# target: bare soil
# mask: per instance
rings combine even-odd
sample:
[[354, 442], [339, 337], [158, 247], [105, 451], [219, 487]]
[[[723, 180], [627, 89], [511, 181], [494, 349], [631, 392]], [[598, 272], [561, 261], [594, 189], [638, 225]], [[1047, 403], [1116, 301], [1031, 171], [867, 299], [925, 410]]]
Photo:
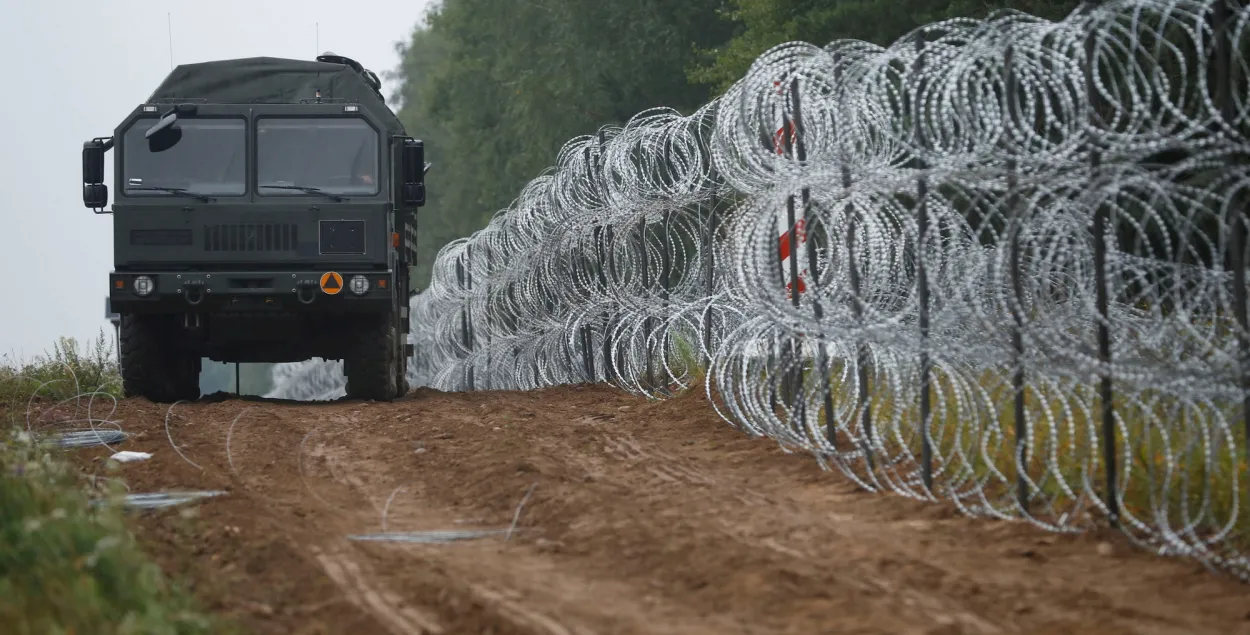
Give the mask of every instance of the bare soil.
[[[1134, 548], [1114, 533], [1068, 537], [1049, 534], [1027, 525], [965, 518], [948, 507], [860, 491], [834, 473], [822, 471], [811, 457], [786, 453], [769, 440], [751, 439], [720, 420], [700, 394], [650, 403], [608, 387], [564, 387], [528, 393], [445, 394], [423, 389], [396, 403], [298, 404], [233, 400], [162, 406], [141, 400], [123, 401], [115, 417], [133, 437], [119, 449], [153, 452], [151, 461], [122, 465], [117, 474], [136, 492], [211, 489], [229, 493], [190, 507], [142, 514], [135, 526], [141, 540], [167, 571], [188, 580], [207, 607], [258, 633], [443, 633], [922, 634], [1035, 633], [1250, 634], [1250, 587], [1186, 561], [1155, 556]], [[352, 541], [349, 536], [372, 533], [511, 528], [515, 532], [443, 545]], [[79, 462], [99, 467], [109, 451], [94, 448], [77, 452]]]

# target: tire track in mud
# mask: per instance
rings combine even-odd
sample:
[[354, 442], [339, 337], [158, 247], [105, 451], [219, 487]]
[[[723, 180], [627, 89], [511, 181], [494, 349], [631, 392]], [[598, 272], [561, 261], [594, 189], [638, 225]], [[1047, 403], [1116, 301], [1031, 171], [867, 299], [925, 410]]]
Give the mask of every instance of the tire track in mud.
[[[1245, 586], [1184, 562], [1159, 558], [1128, 548], [1115, 535], [1054, 536], [1021, 524], [965, 519], [948, 507], [861, 492], [803, 455], [786, 454], [771, 441], [750, 439], [720, 421], [698, 394], [650, 404], [606, 387], [568, 387], [529, 393], [445, 394], [422, 390], [397, 403], [298, 404], [231, 401], [179, 405], [170, 418], [170, 435], [198, 470], [170, 449], [164, 428], [165, 408], [141, 401], [122, 401], [118, 417], [136, 437], [127, 448], [155, 453], [151, 461], [123, 466], [120, 475], [137, 491], [185, 488], [228, 490], [229, 495], [200, 504], [193, 520], [171, 511], [143, 518], [137, 533], [166, 569], [187, 574], [210, 607], [235, 617], [257, 633], [529, 633], [581, 635], [595, 633], [1195, 633], [1250, 634], [1250, 595]], [[439, 545], [353, 542], [347, 536], [378, 532], [508, 528], [518, 518], [513, 536]], [[79, 460], [93, 461], [101, 451], [85, 450]]]

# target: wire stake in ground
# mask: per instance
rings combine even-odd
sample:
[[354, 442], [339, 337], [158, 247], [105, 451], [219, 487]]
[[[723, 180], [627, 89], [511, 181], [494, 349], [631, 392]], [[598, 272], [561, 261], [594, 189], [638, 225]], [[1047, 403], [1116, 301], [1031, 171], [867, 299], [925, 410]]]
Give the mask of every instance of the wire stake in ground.
[[510, 540], [511, 537], [516, 528], [520, 515], [525, 504], [536, 487], [538, 483], [533, 483], [528, 489], [525, 495], [517, 506], [512, 523], [506, 535], [505, 540]]

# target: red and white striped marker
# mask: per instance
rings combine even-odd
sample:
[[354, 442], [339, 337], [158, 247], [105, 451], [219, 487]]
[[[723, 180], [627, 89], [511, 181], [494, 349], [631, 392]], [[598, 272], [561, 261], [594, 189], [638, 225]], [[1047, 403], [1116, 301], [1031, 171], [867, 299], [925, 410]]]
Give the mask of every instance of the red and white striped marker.
[[[794, 291], [795, 281], [791, 280], [790, 259], [795, 256], [791, 247], [789, 227], [779, 218], [779, 228], [780, 232], [779, 243], [779, 253], [783, 280], [787, 291], [788, 299]], [[800, 246], [806, 243], [805, 219], [798, 219], [796, 223], [795, 235]], [[797, 285], [798, 293], [803, 294], [806, 290], [805, 277], [809, 271], [804, 267], [800, 267]]]
[[[779, 237], [779, 253], [783, 280], [787, 291], [787, 298], [791, 298], [794, 291], [795, 281], [791, 279], [790, 259], [793, 255], [790, 243], [790, 229], [779, 215], [778, 221]], [[797, 132], [793, 123], [785, 120], [783, 109], [778, 101], [773, 110], [776, 128], [773, 137], [774, 150], [780, 157], [786, 154], [786, 135], [790, 136], [791, 146], [795, 142]], [[805, 219], [797, 219], [795, 233], [798, 242], [801, 246], [806, 243]], [[804, 278], [808, 272], [806, 268], [800, 268], [797, 283], [798, 293], [803, 294], [806, 289]], [[784, 89], [780, 81], [774, 81], [778, 96], [784, 94]]]

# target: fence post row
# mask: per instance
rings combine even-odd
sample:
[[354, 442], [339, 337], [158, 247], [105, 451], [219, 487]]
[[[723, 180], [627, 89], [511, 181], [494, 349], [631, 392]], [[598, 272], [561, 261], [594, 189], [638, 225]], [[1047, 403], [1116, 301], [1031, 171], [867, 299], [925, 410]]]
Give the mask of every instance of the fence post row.
[[[855, 180], [856, 158], [892, 148], [871, 148], [873, 131], [849, 130], [859, 116], [850, 106], [854, 81], [844, 85], [845, 75], [872, 67], [862, 66], [858, 54], [852, 66], [836, 45], [829, 46], [834, 87], [827, 91], [808, 82], [815, 77], [806, 65], [774, 65], [769, 80], [778, 79], [775, 85], [761, 86], [765, 94], [743, 96], [738, 113], [729, 112], [715, 124], [740, 125], [754, 119], [756, 140], [747, 139], [746, 147], [759, 143], [769, 155], [755, 155], [764, 164], [748, 166], [772, 172], [765, 181], [774, 182], [742, 185], [738, 192], [716, 174], [713, 144], [741, 145], [718, 129], [707, 139], [696, 129], [641, 130], [645, 144], [619, 157], [631, 169], [650, 170], [645, 176], [661, 184], [680, 173], [675, 145], [681, 135], [691, 135], [707, 170], [693, 206], [674, 202], [685, 199], [685, 192], [655, 202], [656, 217], [643, 214], [635, 220], [612, 221], [612, 207], [619, 183], [606, 162], [606, 127], [597, 131], [597, 150], [594, 138], [587, 140], [582, 152], [586, 170], [584, 199], [591, 210], [602, 212], [590, 221], [590, 234], [576, 235], [576, 245], [562, 254], [545, 256], [529, 277], [502, 277], [504, 284], [490, 278], [496, 274], [491, 240], [499, 240], [502, 259], [512, 253], [511, 236], [483, 234], [441, 264], [438, 284], [459, 286], [434, 297], [441, 315], [435, 317], [444, 339], [435, 354], [448, 357], [446, 371], [456, 371], [451, 383], [467, 390], [491, 390], [507, 377], [494, 377], [508, 366], [505, 358], [510, 349], [515, 385], [523, 382], [531, 370], [534, 383], [576, 381], [577, 349], [586, 382], [605, 381], [663, 396], [670, 390], [672, 345], [685, 346], [686, 331], [701, 329], [702, 363], [706, 364], [708, 390], [720, 386], [733, 418], [756, 424], [759, 417], [784, 439], [806, 445], [808, 426], [824, 426], [825, 440], [811, 439], [825, 455], [847, 468], [862, 452], [869, 480], [876, 480], [875, 449], [883, 450], [883, 465], [889, 465], [892, 435], [900, 435], [900, 459], [906, 459], [905, 488], [930, 499], [939, 495], [960, 496], [950, 490], [956, 480], [977, 476], [986, 457], [966, 455], [960, 433], [994, 441], [998, 463], [1011, 456], [1016, 474], [993, 467], [1002, 480], [993, 484], [969, 481], [985, 503], [1027, 516], [1056, 513], [1044, 498], [1076, 496], [1078, 506], [1089, 501], [1071, 491], [1049, 492], [1048, 450], [1076, 452], [1079, 460], [1090, 460], [1093, 504], [1104, 510], [1111, 526], [1124, 530], [1126, 511], [1135, 511], [1129, 477], [1138, 462], [1145, 462], [1149, 477], [1160, 469], [1148, 456], [1139, 460], [1130, 450], [1136, 451], [1135, 430], [1119, 428], [1141, 408], [1128, 401], [1125, 412], [1118, 412], [1116, 389], [1123, 366], [1114, 348], [1113, 328], [1125, 336], [1124, 342], [1141, 342], [1130, 321], [1135, 296], [1143, 297], [1148, 309], [1165, 311], [1158, 332], [1168, 332], [1176, 290], [1191, 283], [1169, 281], [1169, 267], [1213, 260], [1218, 323], [1209, 341], [1178, 341], [1181, 365], [1203, 345], [1228, 353], [1236, 346], [1235, 380], [1231, 371], [1220, 380], [1237, 383], [1245, 437], [1239, 453], [1235, 439], [1225, 443], [1229, 452], [1250, 461], [1250, 287], [1247, 286], [1250, 218], [1245, 208], [1250, 198], [1244, 187], [1227, 180], [1219, 183], [1173, 182], [1189, 164], [1160, 167], [1135, 163], [1133, 144], [1118, 144], [1118, 111], [1123, 106], [1114, 95], [1134, 70], [1134, 61], [1120, 59], [1115, 36], [1103, 36], [1107, 25], [1126, 18], [1121, 9], [1151, 9], [1132, 1], [1117, 8], [1114, 16], [1107, 1], [1083, 0], [1079, 11], [1058, 26], [1070, 35], [1072, 69], [1065, 70], [1036, 55], [1012, 30], [976, 37], [974, 48], [1001, 45], [1002, 85], [997, 78], [974, 78], [989, 106], [1002, 112], [994, 156], [1002, 161], [988, 166], [990, 182], [1004, 175], [1005, 190], [1000, 185], [973, 186], [973, 192], [944, 177], [946, 169], [965, 170], [967, 165], [946, 164], [943, 134], [952, 134], [955, 144], [968, 130], [944, 130], [940, 118], [959, 118], [966, 105], [939, 102], [944, 60], [977, 60], [986, 50], [966, 50], [949, 58], [940, 49], [941, 26], [920, 26], [909, 38], [896, 42], [880, 60], [898, 64], [898, 52], [913, 46], [910, 68], [902, 68], [901, 86], [886, 78], [889, 89], [901, 88], [901, 104], [889, 104], [888, 113], [881, 114], [912, 135], [907, 164], [898, 166], [912, 176], [889, 174], [890, 181]], [[1215, 124], [1198, 143], [1210, 153], [1185, 159], [1202, 168], [1238, 170], [1235, 145], [1246, 137], [1237, 92], [1245, 89], [1236, 78], [1244, 1], [1210, 0], [1200, 4], [1207, 11], [1199, 38], [1210, 34], [1210, 65], [1200, 65], [1210, 92], [1200, 99], [1210, 98], [1208, 113], [1190, 114], [1188, 120]], [[1003, 310], [1010, 311], [1010, 321], [999, 325], [1010, 331], [1010, 349], [979, 354], [975, 361], [964, 361], [975, 390], [988, 363], [997, 376], [996, 386], [1004, 390], [1010, 380], [1012, 428], [1002, 427], [1009, 403], [993, 389], [993, 412], [985, 412], [974, 400], [963, 408], [958, 377], [949, 374], [959, 356], [944, 355], [946, 296], [972, 315], [988, 308], [987, 321], [1003, 319]], [[722, 218], [720, 193], [747, 202], [730, 211], [743, 216], [745, 230], [755, 231], [754, 221], [765, 221], [769, 249], [776, 249], [776, 265], [769, 265], [765, 244], [760, 251], [724, 253], [764, 261], [745, 263], [760, 266], [749, 273], [763, 276], [765, 286], [780, 286], [785, 292], [784, 300], [769, 290], [727, 294], [734, 271], [717, 271], [717, 249], [731, 243], [725, 231], [736, 226]], [[1059, 387], [1068, 396], [1093, 409], [1089, 428], [1072, 449], [1048, 446], [1052, 440], [1044, 434], [1067, 435], [1066, 427], [1084, 422], [1081, 412], [1049, 412], [1049, 366], [1043, 363], [1058, 351], [1060, 357], [1080, 354], [1081, 377], [1072, 387]], [[1085, 165], [1078, 160], [1073, 191], [1053, 191], [1053, 185], [1040, 183], [1051, 168], [1068, 175], [1049, 150], [1034, 148], [1033, 141], [1048, 143], [1043, 126], [1071, 124], [1073, 117], [1085, 139], [1078, 140], [1080, 151], [1086, 151]], [[1166, 198], [1193, 189], [1220, 202], [1201, 202], [1190, 192], [1186, 201], [1172, 201], [1180, 209], [1160, 211], [1161, 226], [1141, 225], [1136, 216], [1151, 203], [1135, 198], [1135, 185], [1120, 175], [1126, 169], [1148, 169], [1143, 173], [1160, 182], [1154, 193]], [[1067, 331], [1069, 325], [1045, 323], [1046, 305], [1069, 309], [1072, 302], [1094, 293], [1094, 314], [1059, 315], [1058, 320], [1080, 319], [1081, 338], [1093, 336], [1093, 351], [1082, 343], [1058, 342], [1055, 350], [1030, 349], [1049, 328]], [[878, 356], [872, 327], [883, 310], [890, 317], [902, 310], [906, 320], [914, 309], [918, 331], [903, 334], [916, 354], [915, 360]], [[764, 322], [767, 335], [748, 335], [732, 327], [739, 317], [769, 317], [770, 310], [814, 317], [813, 324], [836, 330], [840, 324], [824, 324], [824, 301], [829, 300], [830, 318], [838, 322], [839, 310], [850, 309], [854, 341], [825, 338], [824, 329], [805, 329], [803, 320], [778, 319]], [[1047, 92], [1033, 72], [1065, 75], [1061, 81], [1083, 81], [1083, 94], [1074, 102], [1041, 112], [1029, 101]], [[1209, 231], [1219, 232], [1210, 254], [1200, 254], [1201, 247], [1174, 243], [1196, 240], [1183, 227], [1169, 227], [1166, 211], [1182, 219], [1196, 209], [1215, 213], [1219, 230], [1207, 226], [1190, 227], [1204, 238]], [[840, 169], [841, 189], [813, 193], [808, 181], [795, 183], [794, 178], [811, 178], [810, 161], [832, 161]], [[899, 403], [875, 399], [875, 381], [893, 379], [890, 364], [899, 362], [901, 391], [913, 380], [919, 388], [918, 402], [901, 395]], [[949, 281], [943, 266], [954, 261], [955, 276], [963, 266], [978, 266], [987, 280], [954, 280], [972, 290], [944, 289]], [[891, 204], [906, 206], [901, 225], [890, 219], [877, 223], [874, 195], [889, 196]], [[825, 116], [831, 125], [827, 151], [816, 136], [806, 136], [805, 124]], [[875, 437], [875, 406], [882, 405], [886, 419], [896, 410], [905, 416], [898, 426], [886, 420], [882, 438]], [[1194, 537], [1140, 525], [1171, 547], [1193, 541]], [[1167, 525], [1170, 506], [1177, 504], [1164, 496], [1152, 501], [1155, 524]], [[745, 347], [735, 359], [714, 359], [714, 346], [724, 347], [728, 341]], [[673, 311], [702, 306], [701, 324], [688, 326]], [[1068, 220], [1069, 213], [1080, 217], [1075, 237], [1045, 222]], [[951, 242], [953, 228], [946, 213], [973, 232], [965, 246], [963, 239]], [[849, 364], [856, 364], [855, 395], [839, 382]], [[539, 205], [555, 210], [561, 200], [553, 186]], [[1184, 30], [1186, 21], [1164, 16], [1159, 28]], [[894, 275], [913, 276], [915, 287], [898, 288]], [[993, 436], [984, 429], [985, 421], [960, 421], [960, 416], [989, 417]], [[715, 376], [711, 366], [719, 362], [736, 376]], [[485, 359], [486, 378], [476, 381], [476, 360]], [[484, 315], [485, 337], [476, 336], [476, 314]], [[1236, 343], [1228, 339], [1228, 309], [1235, 323]], [[939, 340], [933, 340], [933, 310], [939, 310]], [[1053, 220], [1039, 216], [1052, 205], [1062, 206]], [[1171, 265], [1158, 251], [1183, 251]], [[785, 193], [785, 226], [781, 222], [781, 207], [770, 207]], [[566, 331], [574, 314], [580, 317], [577, 335]], [[576, 173], [576, 155], [559, 159], [572, 165], [564, 174]], [[474, 275], [485, 278], [482, 294], [475, 294]], [[1119, 381], [1127, 397], [1134, 394], [1134, 382]], [[758, 395], [740, 382], [764, 382]], [[1187, 137], [1173, 135], [1171, 143], [1191, 147]], [[1205, 156], [1218, 156], [1223, 165], [1199, 163]], [[1010, 21], [986, 20], [981, 25], [993, 29]], [[984, 307], [965, 293], [986, 294]], [[1151, 255], [1148, 265], [1135, 266], [1131, 260]], [[650, 247], [655, 245], [657, 269], [651, 269]], [[842, 284], [839, 257], [845, 257], [845, 287]], [[947, 476], [949, 468], [979, 471]], [[951, 425], [964, 427], [956, 436], [945, 434]], [[935, 484], [935, 471], [944, 470], [944, 484]], [[1246, 475], [1246, 463], [1233, 466], [1235, 474]], [[441, 305], [453, 296], [463, 299], [460, 305]], [[476, 356], [476, 340], [484, 341], [484, 355]], [[682, 225], [692, 213], [700, 227]], [[729, 148], [726, 154], [747, 153], [751, 148]], [[650, 142], [672, 133], [661, 148]], [[1165, 482], [1164, 487], [1189, 487], [1185, 482]], [[1054, 187], [1069, 190], [1065, 175]], [[996, 337], [993, 347], [1008, 344], [1006, 337]], [[696, 261], [691, 250], [702, 247], [701, 261]], [[804, 106], [830, 106], [805, 113]], [[753, 204], [766, 201], [769, 209], [759, 210]], [[1203, 54], [1208, 41], [1194, 42]], [[919, 436], [910, 414], [918, 414]], [[1086, 449], [1081, 444], [1101, 444], [1101, 449]], [[455, 283], [445, 274], [455, 266]], [[929, 131], [935, 132], [934, 146], [927, 141]], [[1093, 269], [1093, 280], [1079, 280]], [[714, 297], [719, 284], [725, 299]], [[484, 269], [476, 269], [475, 258], [484, 262]], [[935, 46], [928, 46], [928, 36], [935, 35]], [[1194, 276], [1210, 273], [1199, 266]], [[1214, 506], [1209, 514], [1227, 514]], [[601, 329], [602, 340], [596, 340], [595, 329]], [[1189, 406], [1178, 406], [1187, 418]], [[522, 353], [532, 358], [520, 365]], [[1077, 246], [1062, 243], [1074, 237]], [[503, 340], [494, 343], [495, 329]], [[1211, 519], [1194, 520], [1194, 527]], [[752, 218], [762, 210], [768, 217]]]
[[[931, 433], [930, 429], [932, 372], [929, 348], [930, 297], [925, 252], [925, 245], [929, 228], [929, 219], [927, 202], [928, 186], [925, 170], [928, 165], [918, 153], [914, 158], [914, 167], [918, 170], [917, 185], [917, 283], [919, 299], [918, 318], [920, 337], [920, 392], [921, 464], [922, 480], [927, 493], [932, 494], [933, 479]], [[916, 100], [922, 87], [924, 64], [925, 32], [921, 30], [916, 33], [915, 46], [917, 55], [914, 68], [917, 79], [915, 86], [916, 95], [912, 97], [908, 110], [913, 116], [914, 142], [919, 152], [924, 152], [922, 105]]]

